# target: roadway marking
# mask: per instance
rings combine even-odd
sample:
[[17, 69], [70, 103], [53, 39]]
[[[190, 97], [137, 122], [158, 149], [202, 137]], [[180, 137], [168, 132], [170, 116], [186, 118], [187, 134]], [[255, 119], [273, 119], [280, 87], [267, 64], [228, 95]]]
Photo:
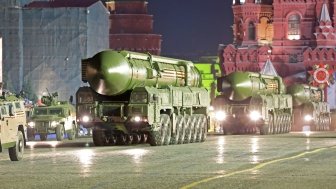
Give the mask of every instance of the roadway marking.
[[336, 146], [332, 146], [334, 147], [327, 147], [316, 149], [312, 151], [303, 152], [303, 153], [297, 155], [279, 159], [277, 159], [270, 161], [258, 164], [258, 165], [252, 168], [247, 169], [238, 171], [236, 171], [229, 173], [212, 177], [197, 181], [182, 187], [180, 188], [183, 189], [188, 189], [196, 186], [200, 184], [206, 183], [216, 179], [228, 177], [239, 174], [243, 173], [257, 170], [262, 168], [268, 165], [280, 162], [281, 161], [291, 160], [294, 159], [304, 156], [308, 154], [313, 154], [327, 149], [336, 148]]

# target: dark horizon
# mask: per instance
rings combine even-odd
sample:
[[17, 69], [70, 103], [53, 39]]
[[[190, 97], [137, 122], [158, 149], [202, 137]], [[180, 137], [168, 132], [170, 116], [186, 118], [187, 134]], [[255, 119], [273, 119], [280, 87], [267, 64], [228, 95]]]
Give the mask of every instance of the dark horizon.
[[228, 44], [232, 43], [232, 31], [231, 26], [233, 22], [233, 16], [231, 7], [232, 3], [231, 1], [223, 0], [211, 0], [209, 4], [202, 0], [185, 1], [177, 0], [162, 1], [154, 0], [148, 0], [148, 8], [149, 14], [152, 14], [154, 19], [154, 33], [162, 35], [161, 56], [169, 55], [183, 57], [187, 57], [217, 55], [218, 45], [221, 44]]

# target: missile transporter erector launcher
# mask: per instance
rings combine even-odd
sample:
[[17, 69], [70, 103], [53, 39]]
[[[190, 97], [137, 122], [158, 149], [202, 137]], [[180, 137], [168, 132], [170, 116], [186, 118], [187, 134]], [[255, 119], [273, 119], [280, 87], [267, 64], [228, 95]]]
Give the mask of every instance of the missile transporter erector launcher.
[[218, 86], [217, 88], [221, 95], [217, 96], [214, 104], [216, 118], [221, 124], [222, 132], [235, 134], [254, 133], [259, 130], [261, 134], [271, 134], [286, 133], [291, 130], [292, 122], [292, 96], [287, 94], [286, 93], [286, 89], [281, 77], [276, 76], [264, 75], [259, 73], [249, 72], [233, 72], [218, 79]]
[[79, 123], [85, 127], [93, 129], [93, 140], [96, 146], [102, 146], [112, 144], [123, 144], [147, 142], [154, 146], [158, 145], [179, 144], [193, 142], [200, 142], [205, 141], [208, 124], [208, 108], [210, 103], [208, 91], [201, 86], [201, 78], [198, 71], [190, 61], [181, 60], [126, 51], [116, 51], [108, 50], [103, 51], [88, 59], [82, 60], [82, 80], [89, 83], [90, 87], [81, 87], [77, 92], [77, 119]]
[[324, 99], [324, 90], [317, 87], [313, 87], [308, 85], [300, 84], [296, 84], [288, 87], [288, 93], [292, 95], [293, 97], [294, 118], [292, 131], [302, 131], [304, 126], [309, 126], [311, 131], [326, 131], [330, 129], [331, 122], [330, 109], [328, 103]]

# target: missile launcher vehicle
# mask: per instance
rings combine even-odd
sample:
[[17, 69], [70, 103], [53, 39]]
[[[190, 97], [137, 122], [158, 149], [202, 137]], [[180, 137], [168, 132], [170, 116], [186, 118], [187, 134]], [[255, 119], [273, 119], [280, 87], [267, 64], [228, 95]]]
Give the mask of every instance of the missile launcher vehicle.
[[205, 140], [208, 126], [208, 108], [210, 104], [208, 91], [201, 84], [201, 78], [199, 72], [192, 62], [188, 61], [126, 51], [121, 51], [105, 50], [88, 59], [82, 60], [82, 80], [89, 83], [89, 87], [83, 87], [79, 88], [76, 95], [77, 103], [77, 119], [78, 123], [87, 128], [93, 128], [92, 136], [95, 145], [100, 146], [119, 144], [126, 144], [146, 142], [154, 146], [195, 142], [201, 142]]
[[324, 90], [319, 88], [301, 84], [296, 84], [288, 87], [288, 93], [292, 95], [293, 97], [294, 118], [292, 131], [302, 131], [304, 126], [309, 126], [309, 131], [327, 131], [330, 129], [331, 121], [330, 109], [328, 104], [325, 100], [324, 95]]
[[75, 108], [70, 102], [66, 101], [61, 101], [57, 100], [58, 95], [57, 92], [50, 94], [48, 91], [48, 95], [42, 96], [41, 101], [37, 106], [33, 107], [28, 125], [27, 135], [29, 140], [35, 140], [35, 135], [39, 135], [41, 141], [47, 140], [49, 134], [56, 134], [57, 141], [62, 141], [66, 133], [69, 140], [75, 139], [77, 132], [76, 113]]
[[0, 98], [0, 153], [4, 149], [8, 149], [9, 155], [11, 161], [18, 161], [22, 159], [24, 152], [24, 148], [26, 144], [26, 117], [25, 113], [24, 100], [16, 95], [10, 94], [3, 92]]
[[214, 105], [216, 118], [221, 124], [224, 134], [228, 133], [235, 134], [255, 133], [259, 130], [261, 134], [270, 134], [287, 133], [291, 130], [292, 122], [292, 118], [293, 104], [291, 95], [286, 94], [286, 88], [281, 77], [276, 76], [264, 75], [259, 73], [249, 72], [233, 72], [218, 79], [217, 88], [221, 94], [216, 97]]

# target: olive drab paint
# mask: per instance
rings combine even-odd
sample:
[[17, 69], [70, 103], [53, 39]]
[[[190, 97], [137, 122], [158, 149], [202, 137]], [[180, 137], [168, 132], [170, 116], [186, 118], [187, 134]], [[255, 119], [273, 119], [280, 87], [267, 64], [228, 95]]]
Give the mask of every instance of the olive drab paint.
[[1, 140], [0, 149], [0, 153], [4, 147], [5, 148], [8, 149], [9, 155], [11, 161], [20, 161], [23, 157], [24, 151], [24, 147], [26, 144], [26, 119], [24, 101], [23, 99], [12, 94], [8, 92], [2, 92], [2, 96], [0, 98], [0, 142]]
[[77, 130], [76, 113], [75, 106], [70, 103], [72, 102], [65, 101], [61, 101], [57, 100], [58, 95], [57, 92], [50, 94], [48, 91], [48, 95], [44, 95], [38, 100], [39, 104], [37, 106], [33, 107], [28, 125], [27, 135], [29, 140], [35, 140], [35, 135], [39, 135], [42, 142], [48, 139], [48, 134], [56, 134], [57, 141], [62, 141], [66, 133], [69, 140], [73, 140], [76, 136], [78, 131]]
[[107, 50], [98, 53], [91, 58], [82, 60], [82, 80], [89, 83], [89, 87], [82, 87], [78, 89], [76, 97], [77, 101], [77, 119], [82, 126], [93, 129], [92, 137], [95, 145], [100, 146], [118, 144], [140, 143], [147, 142], [154, 146], [158, 145], [179, 144], [193, 142], [201, 142], [205, 140], [208, 126], [208, 108], [210, 104], [209, 93], [202, 85], [201, 75], [198, 70], [191, 61], [182, 60], [127, 51], [119, 51]]

